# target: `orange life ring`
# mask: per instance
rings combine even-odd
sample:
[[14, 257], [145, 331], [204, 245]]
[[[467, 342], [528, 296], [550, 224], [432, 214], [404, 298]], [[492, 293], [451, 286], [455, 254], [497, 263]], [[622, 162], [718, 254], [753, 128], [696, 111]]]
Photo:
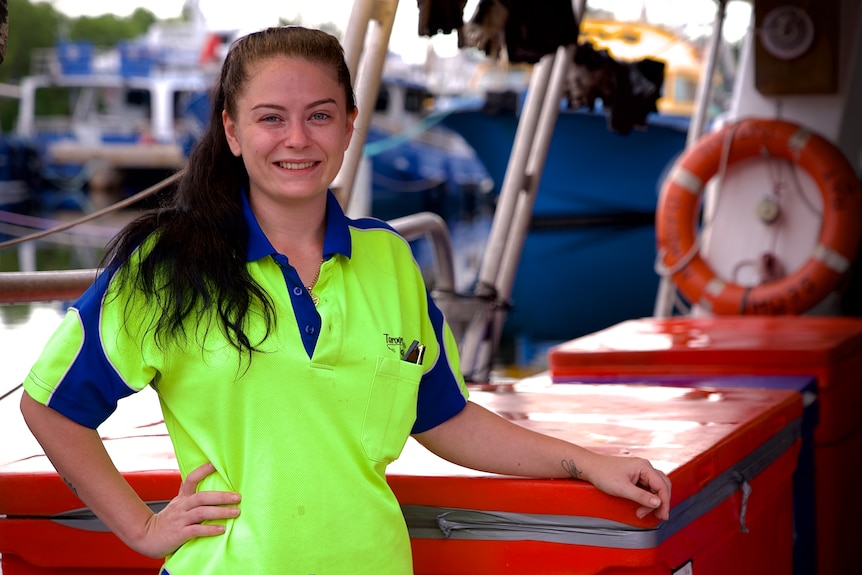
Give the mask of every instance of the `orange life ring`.
[[[771, 119], [744, 119], [703, 137], [681, 155], [664, 183], [658, 204], [656, 227], [659, 263], [669, 270], [673, 282], [688, 300], [717, 315], [797, 315], [809, 309], [833, 292], [852, 264], [862, 235], [862, 187], [851, 165], [839, 149], [823, 137], [790, 122]], [[706, 184], [719, 170], [723, 160], [727, 166], [745, 159], [761, 155], [764, 149], [772, 156], [789, 160], [807, 171], [816, 183], [823, 199], [823, 214], [818, 242], [810, 258], [793, 273], [778, 280], [751, 287], [734, 284], [719, 278], [697, 252], [697, 216]], [[727, 137], [732, 137], [732, 145], [727, 146]]]

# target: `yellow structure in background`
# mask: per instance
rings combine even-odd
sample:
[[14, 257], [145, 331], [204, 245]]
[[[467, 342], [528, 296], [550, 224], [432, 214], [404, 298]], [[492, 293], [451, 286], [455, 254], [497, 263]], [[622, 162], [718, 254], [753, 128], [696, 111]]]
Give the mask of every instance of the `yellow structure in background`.
[[605, 20], [586, 20], [581, 25], [580, 42], [591, 42], [596, 49], [607, 49], [610, 55], [617, 60], [633, 61], [645, 58], [651, 58], [665, 63], [665, 75], [662, 95], [657, 104], [660, 113], [672, 115], [690, 116], [694, 109], [697, 85], [701, 67], [701, 58], [697, 49], [690, 41], [667, 30], [644, 22], [625, 22]]

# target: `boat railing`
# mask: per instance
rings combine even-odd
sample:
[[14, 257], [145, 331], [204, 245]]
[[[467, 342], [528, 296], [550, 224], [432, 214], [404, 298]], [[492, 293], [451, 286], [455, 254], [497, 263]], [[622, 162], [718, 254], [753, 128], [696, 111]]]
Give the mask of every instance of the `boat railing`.
[[86, 42], [61, 42], [60, 47], [40, 48], [33, 49], [30, 56], [30, 68], [29, 75], [38, 76], [38, 75], [59, 76], [67, 73], [76, 74], [90, 74], [108, 68], [119, 67], [118, 63], [113, 62], [112, 54], [112, 48], [105, 46], [96, 46]]
[[[78, 119], [71, 116], [53, 116], [49, 118], [36, 117], [33, 125], [36, 134], [41, 137], [73, 139], [75, 137], [87, 143], [97, 143], [103, 136], [115, 139], [119, 138], [123, 141], [135, 141], [149, 125], [149, 120], [142, 113], [139, 118], [132, 118], [109, 114], [92, 115], [85, 119]], [[87, 135], [92, 135], [88, 140]]]
[[[47, 301], [67, 301], [76, 299], [90, 286], [99, 271], [95, 269], [78, 269], [76, 270], [61, 270], [0, 273], [0, 304], [8, 304]], [[439, 215], [429, 212], [422, 212], [389, 221], [389, 223], [410, 242], [425, 237], [430, 242], [433, 253], [434, 267], [432, 271], [435, 282], [434, 291], [444, 295], [447, 301], [453, 301], [445, 295], [455, 293], [455, 279], [453, 250], [448, 228], [445, 222]]]
[[446, 317], [456, 339], [460, 341], [469, 324], [473, 321], [480, 309], [487, 304], [485, 300], [469, 294], [461, 294], [456, 291], [456, 279], [454, 265], [454, 251], [448, 226], [443, 218], [433, 212], [421, 212], [388, 221], [408, 242], [423, 238], [429, 241], [433, 254], [433, 265], [431, 271], [433, 284], [430, 288], [433, 299]]
[[96, 276], [97, 270], [93, 269], [81, 269], [77, 270], [66, 270], [23, 272], [6, 272], [0, 273], [0, 304], [15, 304], [48, 301], [69, 301], [77, 299], [93, 282]]
[[37, 133], [54, 133], [61, 134], [68, 133], [72, 130], [73, 124], [72, 116], [66, 115], [56, 115], [46, 116], [40, 115], [34, 119], [34, 127]]
[[59, 73], [60, 67], [56, 49], [52, 48], [36, 48], [31, 51], [30, 62], [30, 75], [51, 75]]
[[429, 240], [434, 256], [434, 267], [435, 289], [444, 292], [455, 292], [455, 279], [453, 249], [448, 227], [444, 219], [437, 214], [430, 212], [420, 212], [388, 221], [406, 240], [411, 241], [424, 237]]

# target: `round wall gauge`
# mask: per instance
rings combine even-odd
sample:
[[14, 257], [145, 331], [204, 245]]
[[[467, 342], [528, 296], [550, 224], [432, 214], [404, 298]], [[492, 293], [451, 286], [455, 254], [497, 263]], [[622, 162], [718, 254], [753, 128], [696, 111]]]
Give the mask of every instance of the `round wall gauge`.
[[792, 6], [781, 6], [773, 9], [765, 15], [758, 32], [762, 46], [770, 55], [783, 60], [791, 60], [799, 57], [809, 50], [814, 42], [815, 32], [814, 24], [808, 13], [801, 8]]

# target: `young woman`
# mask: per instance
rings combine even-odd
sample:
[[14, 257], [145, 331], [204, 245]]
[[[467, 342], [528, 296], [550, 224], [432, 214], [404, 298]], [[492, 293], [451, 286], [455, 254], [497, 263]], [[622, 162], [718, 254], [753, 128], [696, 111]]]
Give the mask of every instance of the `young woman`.
[[[127, 545], [148, 556], [166, 557], [164, 574], [406, 574], [412, 571], [409, 539], [399, 505], [387, 485], [385, 471], [411, 435], [433, 452], [456, 463], [491, 472], [539, 477], [571, 477], [590, 481], [605, 492], [637, 501], [639, 514], [668, 518], [670, 491], [669, 479], [642, 459], [604, 456], [518, 426], [470, 402], [459, 368], [456, 344], [442, 314], [429, 297], [407, 242], [386, 224], [373, 219], [348, 220], [328, 187], [339, 170], [353, 131], [357, 111], [342, 48], [332, 35], [298, 26], [266, 29], [237, 40], [226, 57], [215, 92], [213, 115], [170, 204], [132, 222], [111, 243], [105, 271], [69, 312], [27, 378], [21, 407], [26, 421], [56, 468], [80, 497]], [[161, 512], [153, 513], [118, 474], [94, 429], [112, 413], [118, 400], [149, 385], [157, 391], [183, 479], [178, 495]]]

